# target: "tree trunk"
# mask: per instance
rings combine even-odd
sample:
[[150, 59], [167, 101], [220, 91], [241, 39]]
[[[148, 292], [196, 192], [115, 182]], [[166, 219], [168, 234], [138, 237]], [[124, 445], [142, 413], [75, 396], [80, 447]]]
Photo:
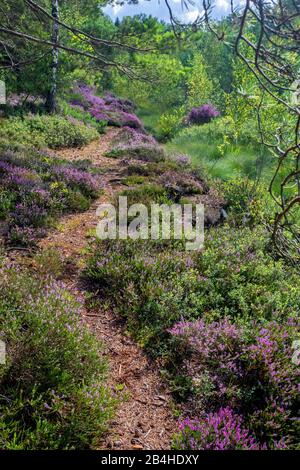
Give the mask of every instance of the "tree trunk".
[[[49, 113], [53, 114], [56, 110], [57, 104], [56, 100], [57, 96], [57, 88], [58, 66], [59, 52], [59, 48], [53, 45], [52, 52], [51, 77], [51, 87], [48, 94], [46, 104], [46, 108]], [[58, 44], [59, 38], [59, 25], [57, 21], [53, 21], [52, 32], [52, 44]], [[55, 20], [59, 20], [59, 9], [58, 0], [52, 0], [52, 15]]]

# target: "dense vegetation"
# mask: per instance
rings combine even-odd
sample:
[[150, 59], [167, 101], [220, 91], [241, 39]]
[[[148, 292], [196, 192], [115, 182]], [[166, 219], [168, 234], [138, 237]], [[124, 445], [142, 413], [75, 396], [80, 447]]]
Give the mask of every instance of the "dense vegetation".
[[[128, 188], [120, 193], [128, 197], [129, 204], [203, 203], [205, 207], [205, 248], [199, 252], [186, 252], [184, 240], [92, 240], [82, 274], [96, 297], [125, 319], [128, 332], [160, 366], [163, 379], [170, 385], [180, 417], [172, 445], [176, 449], [299, 449], [299, 365], [292, 360], [294, 343], [299, 337], [300, 282], [297, 267], [280, 256], [269, 235], [279, 198], [287, 202], [299, 184], [299, 170], [293, 173], [299, 129], [295, 133], [293, 115], [283, 104], [292, 93], [282, 85], [279, 102], [265, 90], [228, 44], [236, 33], [234, 17], [230, 16], [215, 24], [226, 32], [225, 43], [203, 26], [182, 29], [179, 42], [171, 26], [144, 14], [114, 22], [98, 9], [98, 1], [61, 2], [60, 22], [76, 24], [78, 31], [61, 27], [62, 48], [57, 71], [52, 63], [57, 47], [39, 57], [39, 45], [17, 37], [0, 44], [0, 78], [6, 82], [8, 102], [0, 108], [0, 221], [4, 231], [0, 270], [0, 337], [7, 345], [7, 364], [0, 366], [0, 444], [6, 449], [81, 449], [96, 446], [111, 418], [115, 403], [105, 384], [105, 362], [101, 356], [101, 347], [80, 319], [81, 306], [58, 281], [55, 269], [50, 276], [19, 267], [17, 262], [8, 262], [6, 249], [37, 247], [38, 242], [63, 214], [86, 210], [104, 189], [101, 169], [88, 160], [71, 161], [58, 156], [55, 149], [80, 148], [103, 136], [108, 126], [120, 129], [105, 157], [126, 162], [122, 181]], [[49, 36], [51, 25], [32, 13], [32, 2], [3, 0], [7, 19], [44, 42]], [[275, 173], [272, 199], [267, 191], [276, 167], [275, 144], [265, 145], [266, 137], [270, 142], [280, 134], [280, 145], [295, 145], [288, 165]], [[260, 36], [250, 20], [245, 33], [250, 43]], [[291, 48], [287, 56], [292, 68], [299, 69], [299, 55]], [[245, 44], [242, 52], [250, 62], [254, 54]], [[290, 238], [295, 252], [299, 254], [298, 238]], [[48, 12], [53, 1], [38, 2]], [[299, 213], [295, 210], [292, 223], [299, 224]], [[282, 180], [291, 184], [285, 189]], [[11, 64], [11, 53], [17, 65]]]
[[0, 300], [1, 318], [1, 336], [9, 346], [7, 364], [0, 367], [1, 393], [0, 405], [1, 413], [0, 436], [1, 448], [17, 450], [44, 449], [83, 449], [92, 446], [102, 434], [105, 429], [107, 421], [112, 415], [113, 403], [110, 393], [105, 387], [106, 365], [97, 342], [82, 323], [80, 303], [69, 294], [60, 283], [50, 279], [45, 280], [30, 276], [28, 272], [19, 270], [15, 265], [4, 265], [2, 258], [1, 263], [1, 296]]

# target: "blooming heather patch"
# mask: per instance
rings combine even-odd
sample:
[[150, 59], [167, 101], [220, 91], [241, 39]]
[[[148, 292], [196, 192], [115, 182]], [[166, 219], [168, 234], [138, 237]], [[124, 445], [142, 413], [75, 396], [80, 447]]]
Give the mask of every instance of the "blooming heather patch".
[[85, 165], [85, 169], [79, 169], [74, 165], [57, 159], [54, 155], [35, 151], [20, 154], [9, 152], [3, 152], [3, 157], [0, 153], [0, 215], [6, 219], [8, 227], [7, 240], [14, 245], [34, 245], [36, 240], [46, 234], [45, 229], [51, 220], [66, 211], [81, 210], [86, 210], [89, 206], [91, 199], [95, 198], [99, 192], [101, 184], [100, 179], [89, 172], [89, 165]]
[[53, 168], [53, 176], [59, 181], [64, 181], [71, 187], [77, 187], [81, 189], [83, 193], [85, 193], [90, 196], [95, 195], [99, 192], [100, 186], [100, 182], [98, 178], [90, 174], [85, 171], [79, 170], [68, 165], [68, 166], [61, 165]]
[[184, 154], [180, 154], [178, 155], [174, 155], [172, 156], [172, 160], [174, 160], [178, 166], [183, 167], [187, 167], [191, 165], [191, 160], [190, 156]]
[[103, 98], [96, 95], [95, 89], [84, 84], [78, 84], [75, 90], [75, 97], [71, 101], [71, 105], [83, 108], [90, 113], [93, 118], [97, 121], [106, 121], [109, 125], [121, 127], [128, 127], [136, 129], [142, 129], [143, 125], [139, 119], [134, 113], [134, 105], [128, 100], [123, 100], [114, 96], [110, 93], [106, 93]]
[[49, 278], [44, 280], [33, 277], [30, 273], [8, 264], [4, 266], [0, 262], [0, 304], [1, 316], [0, 320], [1, 338], [7, 345], [7, 362], [0, 369], [0, 386], [1, 448], [6, 449], [37, 450], [46, 449], [85, 449], [94, 445], [101, 437], [108, 421], [112, 416], [114, 401], [105, 385], [105, 373], [106, 365], [101, 354], [100, 346], [82, 322], [82, 302], [70, 295], [64, 285]]
[[[243, 424], [241, 417], [228, 407], [224, 408], [220, 408], [216, 413], [210, 413], [205, 417], [201, 419], [196, 418], [194, 419], [187, 418], [180, 422], [179, 427], [180, 432], [175, 439], [174, 446], [176, 449], [191, 450], [267, 450], [266, 444], [260, 444], [250, 432]], [[284, 442], [276, 443], [274, 448], [285, 448]]]

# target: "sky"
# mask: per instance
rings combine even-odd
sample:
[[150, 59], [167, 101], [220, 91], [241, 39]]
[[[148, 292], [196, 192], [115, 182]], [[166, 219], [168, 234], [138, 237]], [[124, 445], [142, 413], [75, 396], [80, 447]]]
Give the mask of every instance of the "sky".
[[[163, 0], [140, 0], [138, 5], [129, 5], [125, 3], [124, 6], [116, 4], [104, 8], [104, 12], [110, 16], [114, 20], [117, 18], [121, 19], [125, 16], [133, 16], [136, 14], [142, 13], [156, 17], [167, 22], [169, 21], [169, 14], [166, 6]], [[186, 9], [182, 9], [182, 5], [181, 0], [168, 0], [173, 10], [174, 16], [175, 16], [182, 21], [189, 23], [195, 21], [200, 13], [201, 16], [202, 9], [201, 7], [202, 3], [201, 0], [194, 1], [194, 5], [190, 5], [188, 10]], [[221, 18], [227, 15], [230, 11], [230, 0], [215, 0], [214, 18]]]

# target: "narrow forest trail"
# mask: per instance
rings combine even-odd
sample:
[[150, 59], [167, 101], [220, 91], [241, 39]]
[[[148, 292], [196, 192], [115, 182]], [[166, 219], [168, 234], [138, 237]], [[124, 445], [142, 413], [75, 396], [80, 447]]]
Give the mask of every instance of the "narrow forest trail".
[[[126, 333], [124, 322], [109, 309], [96, 303], [86, 302], [83, 313], [84, 319], [94, 333], [104, 343], [104, 353], [108, 360], [109, 366], [109, 386], [114, 390], [122, 390], [120, 403], [115, 417], [109, 428], [109, 432], [98, 446], [102, 449], [169, 449], [171, 437], [176, 428], [176, 421], [171, 410], [172, 406], [171, 394], [160, 378], [158, 367]], [[54, 249], [59, 254], [64, 266], [63, 282], [74, 296], [84, 299], [89, 295], [81, 277], [81, 271], [84, 264], [84, 251], [87, 245], [89, 233], [97, 226], [96, 208], [102, 203], [111, 200], [114, 195], [122, 189], [122, 174], [126, 168], [126, 162], [104, 157], [104, 153], [109, 147], [112, 140], [118, 131], [110, 128], [99, 140], [81, 149], [69, 149], [57, 152], [59, 156], [71, 160], [89, 159], [103, 170], [104, 191], [100, 198], [95, 201], [87, 212], [64, 216], [60, 221], [59, 230], [54, 230], [38, 244], [41, 250]]]

